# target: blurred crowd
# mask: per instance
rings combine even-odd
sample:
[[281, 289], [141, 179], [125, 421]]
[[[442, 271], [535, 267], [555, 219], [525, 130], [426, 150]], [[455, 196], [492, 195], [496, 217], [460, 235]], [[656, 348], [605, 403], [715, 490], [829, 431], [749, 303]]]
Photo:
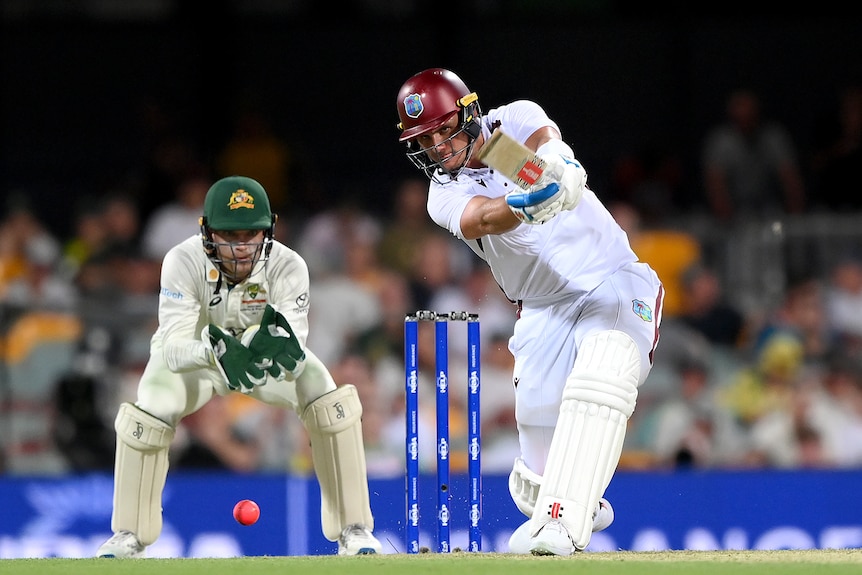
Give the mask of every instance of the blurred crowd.
[[[432, 223], [425, 210], [427, 182], [421, 174], [386, 183], [386, 202], [348, 191], [328, 198], [312, 181], [298, 177], [303, 159], [252, 110], [237, 117], [235, 135], [211, 158], [204, 159], [165, 124], [158, 110], [152, 110], [153, 136], [150, 153], [129, 183], [77, 201], [68, 215], [72, 229], [62, 235], [43, 223], [38, 199], [19, 189], [7, 193], [0, 226], [0, 472], [11, 474], [56, 474], [110, 469], [113, 464], [113, 416], [120, 401], [132, 401], [155, 328], [161, 258], [171, 246], [197, 233], [205, 193], [216, 177], [240, 173], [260, 180], [270, 193], [279, 219], [276, 235], [308, 261], [312, 281], [309, 346], [329, 366], [337, 382], [356, 385], [364, 405], [364, 429], [370, 476], [398, 476], [404, 469], [404, 315], [419, 309], [477, 312], [481, 321], [483, 467], [488, 473], [508, 473], [518, 452], [508, 342], [517, 314], [482, 263], [465, 246]], [[621, 469], [862, 467], [862, 233], [827, 265], [788, 265], [786, 279], [766, 306], [745, 305], [711, 249], [746, 223], [817, 214], [839, 217], [859, 212], [862, 198], [846, 193], [859, 164], [862, 134], [862, 89], [841, 92], [834, 114], [807, 146], [799, 146], [780, 124], [764, 117], [756, 93], [741, 91], [728, 95], [726, 120], [705, 136], [697, 177], [687, 179], [675, 153], [622, 154], [615, 165], [609, 190], [597, 190], [627, 232], [639, 257], [655, 266], [668, 291], [654, 371], [642, 389], [628, 432]], [[312, 473], [308, 443], [297, 416], [234, 394], [214, 400], [180, 424], [171, 459], [174, 468], [228, 469], [238, 471]], [[466, 470], [466, 324], [450, 324], [452, 471]], [[420, 323], [420, 446], [422, 467], [434, 467], [434, 324]], [[692, 221], [710, 222], [707, 238]]]

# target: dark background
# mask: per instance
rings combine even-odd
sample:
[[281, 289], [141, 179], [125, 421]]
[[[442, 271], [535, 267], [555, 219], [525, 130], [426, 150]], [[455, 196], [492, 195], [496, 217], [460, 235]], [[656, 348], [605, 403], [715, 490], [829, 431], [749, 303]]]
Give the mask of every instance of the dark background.
[[295, 209], [308, 212], [344, 195], [357, 195], [376, 210], [384, 210], [399, 177], [416, 174], [397, 141], [395, 98], [401, 84], [412, 74], [431, 66], [447, 67], [460, 74], [486, 110], [521, 96], [538, 101], [562, 127], [563, 135], [587, 167], [592, 187], [599, 193], [610, 187], [613, 165], [621, 155], [651, 150], [678, 155], [684, 161], [686, 201], [693, 211], [699, 205], [698, 152], [707, 128], [722, 120], [727, 92], [739, 86], [752, 87], [762, 96], [765, 114], [789, 127], [803, 159], [835, 110], [840, 89], [862, 83], [862, 24], [837, 2], [814, 3], [801, 14], [755, 10], [750, 3], [734, 2], [703, 6], [604, 1], [394, 2], [212, 1], [139, 0], [127, 2], [4, 0], [1, 48], [0, 185], [4, 195], [18, 190], [35, 199], [47, 222], [60, 234], [69, 232], [69, 209], [76, 199], [123, 185], [142, 169], [148, 143], [141, 121], [145, 103], [155, 102], [171, 111], [184, 135], [209, 159], [229, 137], [232, 119], [241, 106], [251, 103], [265, 111], [277, 133], [290, 143], [303, 169], [307, 195], [297, 194]]

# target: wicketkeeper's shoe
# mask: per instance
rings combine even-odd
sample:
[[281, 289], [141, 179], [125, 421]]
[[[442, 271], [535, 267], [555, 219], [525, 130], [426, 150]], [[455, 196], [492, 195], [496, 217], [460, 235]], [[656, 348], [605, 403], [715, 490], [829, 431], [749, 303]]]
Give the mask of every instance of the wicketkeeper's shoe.
[[[529, 554], [531, 545], [530, 530], [530, 519], [526, 519], [512, 534], [509, 539], [508, 552], [516, 554]], [[601, 498], [593, 518], [593, 525], [592, 532], [596, 532], [604, 530], [612, 524], [614, 520], [614, 512], [612, 507], [608, 500]]]
[[363, 555], [380, 553], [382, 549], [381, 543], [377, 540], [369, 529], [363, 525], [359, 524], [353, 524], [346, 527], [339, 538], [338, 543], [338, 555]]
[[141, 558], [145, 557], [145, 547], [138, 539], [135, 534], [129, 531], [120, 531], [116, 533], [100, 546], [95, 557], [104, 558]]
[[569, 556], [575, 553], [577, 550], [572, 539], [567, 530], [559, 520], [551, 520], [545, 524], [531, 541], [530, 546], [530, 553], [539, 556]]

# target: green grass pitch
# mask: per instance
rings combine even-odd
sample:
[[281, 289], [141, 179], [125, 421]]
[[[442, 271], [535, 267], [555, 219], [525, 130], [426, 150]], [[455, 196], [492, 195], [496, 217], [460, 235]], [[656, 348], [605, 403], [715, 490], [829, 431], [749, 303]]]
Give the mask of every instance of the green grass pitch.
[[779, 551], [682, 551], [660, 552], [601, 552], [583, 553], [570, 557], [537, 557], [495, 553], [405, 554], [348, 557], [326, 556], [284, 557], [255, 557], [220, 559], [10, 559], [0, 560], [0, 573], [14, 575], [232, 575], [259, 575], [312, 573], [318, 575], [404, 575], [521, 575], [527, 569], [540, 568], [542, 575], [663, 575], [686, 574], [721, 575], [856, 575], [862, 571], [862, 549]]

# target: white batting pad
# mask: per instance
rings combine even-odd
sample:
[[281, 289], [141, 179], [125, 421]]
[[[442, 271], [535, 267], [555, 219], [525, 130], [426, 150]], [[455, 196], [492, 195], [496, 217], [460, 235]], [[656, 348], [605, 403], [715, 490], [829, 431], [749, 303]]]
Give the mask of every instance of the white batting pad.
[[168, 450], [174, 436], [175, 428], [129, 403], [122, 403], [115, 421], [115, 429], [117, 433], [112, 524], [112, 531], [127, 530], [133, 532], [143, 545], [150, 545], [159, 537], [162, 527], [162, 510], [161, 501], [168, 470]]
[[303, 412], [302, 419], [310, 438], [314, 468], [321, 490], [321, 515], [323, 534], [331, 541], [336, 541], [345, 527], [357, 523], [364, 525], [370, 529], [374, 527], [370, 506], [365, 455], [361, 424], [362, 407], [355, 386], [344, 385], [312, 401]]
[[635, 407], [640, 358], [636, 344], [628, 334], [617, 331], [604, 331], [588, 337], [580, 346], [576, 360], [563, 392], [563, 399], [531, 523], [531, 533], [533, 537], [549, 520], [558, 520], [566, 527], [576, 547], [583, 550], [591, 539], [593, 514], [617, 467], [622, 449], [628, 419]]

